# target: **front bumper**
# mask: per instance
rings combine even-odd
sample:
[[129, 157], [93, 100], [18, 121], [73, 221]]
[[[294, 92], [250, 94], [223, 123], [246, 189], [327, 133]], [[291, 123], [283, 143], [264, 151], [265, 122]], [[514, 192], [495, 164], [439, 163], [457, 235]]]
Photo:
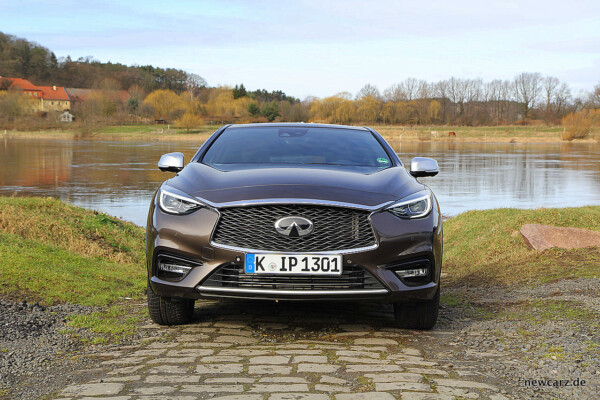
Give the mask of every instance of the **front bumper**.
[[[375, 212], [370, 216], [378, 245], [366, 250], [341, 252], [344, 268], [364, 269], [366, 275], [372, 276], [379, 284], [359, 289], [355, 287], [327, 289], [307, 288], [290, 290], [276, 287], [269, 288], [264, 285], [258, 288], [247, 285], [242, 287], [212, 286], [207, 284], [212, 274], [227, 265], [242, 265], [246, 252], [213, 244], [210, 240], [219, 217], [218, 211], [208, 208], [199, 210], [189, 215], [181, 216], [165, 214], [153, 202], [150, 209], [147, 227], [147, 266], [149, 283], [155, 293], [161, 296], [197, 299], [206, 298], [232, 298], [286, 300], [356, 300], [361, 299], [386, 302], [409, 301], [431, 299], [435, 294], [439, 284], [442, 256], [442, 224], [437, 203], [426, 218], [408, 220], [398, 218], [387, 212]], [[160, 277], [157, 268], [157, 258], [159, 254], [177, 256], [197, 263], [182, 280]], [[428, 260], [430, 271], [428, 277], [417, 282], [399, 278], [394, 269], [399, 267], [406, 268], [414, 262]]]

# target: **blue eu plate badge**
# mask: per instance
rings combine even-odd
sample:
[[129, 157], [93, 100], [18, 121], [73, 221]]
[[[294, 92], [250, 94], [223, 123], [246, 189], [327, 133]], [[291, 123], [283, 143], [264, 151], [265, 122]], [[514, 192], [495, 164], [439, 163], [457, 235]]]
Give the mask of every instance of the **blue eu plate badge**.
[[245, 259], [245, 273], [254, 273], [255, 271], [255, 254], [246, 254]]

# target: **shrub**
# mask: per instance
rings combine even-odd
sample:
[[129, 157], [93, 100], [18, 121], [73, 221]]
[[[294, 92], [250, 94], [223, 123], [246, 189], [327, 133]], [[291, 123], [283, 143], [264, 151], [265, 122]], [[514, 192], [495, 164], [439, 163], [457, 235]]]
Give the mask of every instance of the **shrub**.
[[593, 128], [600, 125], [600, 110], [584, 110], [569, 114], [562, 119], [562, 123], [564, 130], [561, 135], [562, 139], [565, 140], [581, 139], [585, 138], [589, 135]]
[[176, 121], [179, 128], [185, 129], [188, 134], [191, 129], [198, 128], [202, 123], [202, 118], [192, 112], [188, 111], [181, 117]]

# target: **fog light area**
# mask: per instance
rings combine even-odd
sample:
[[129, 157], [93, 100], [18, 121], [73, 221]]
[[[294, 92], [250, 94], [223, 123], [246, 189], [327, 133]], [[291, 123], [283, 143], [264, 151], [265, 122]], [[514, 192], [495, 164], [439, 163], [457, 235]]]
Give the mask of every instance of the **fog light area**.
[[395, 271], [398, 277], [403, 278], [419, 277], [423, 277], [427, 276], [428, 272], [428, 268], [417, 268], [419, 269], [398, 270]]
[[174, 281], [178, 281], [184, 278], [194, 267], [198, 267], [203, 265], [201, 262], [183, 259], [175, 256], [160, 254], [157, 258], [156, 274], [157, 273], [157, 278]]
[[187, 272], [191, 270], [191, 267], [182, 265], [180, 265], [170, 262], [160, 260], [158, 266], [159, 270], [166, 272], [175, 273], [183, 275], [187, 273]]

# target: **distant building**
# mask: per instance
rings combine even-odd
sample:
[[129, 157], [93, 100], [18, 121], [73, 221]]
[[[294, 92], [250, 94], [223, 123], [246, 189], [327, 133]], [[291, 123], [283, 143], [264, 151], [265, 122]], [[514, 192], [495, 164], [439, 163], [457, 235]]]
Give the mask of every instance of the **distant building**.
[[32, 100], [30, 103], [32, 112], [39, 112], [62, 111], [71, 109], [71, 100], [64, 87], [50, 86], [38, 86], [25, 79], [19, 78], [0, 78], [0, 88], [7, 90], [16, 90], [22, 92], [25, 96], [29, 96]]
[[66, 110], [59, 116], [60, 122], [65, 122], [69, 123], [74, 121], [75, 118], [73, 114], [72, 114], [67, 110]]

